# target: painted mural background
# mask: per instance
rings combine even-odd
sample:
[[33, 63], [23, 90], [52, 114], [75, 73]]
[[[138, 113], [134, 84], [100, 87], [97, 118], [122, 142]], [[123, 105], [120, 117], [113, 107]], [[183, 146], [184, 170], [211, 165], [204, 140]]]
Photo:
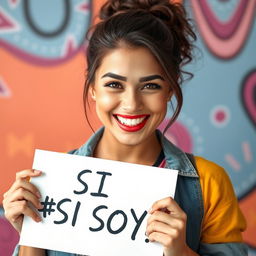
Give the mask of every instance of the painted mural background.
[[[77, 0], [39, 0], [35, 1], [23, 0], [0, 0], [0, 185], [1, 198], [14, 179], [17, 171], [31, 167], [34, 149], [38, 148], [64, 152], [77, 147], [83, 143], [92, 133], [84, 117], [82, 98], [85, 65], [84, 56], [85, 49], [84, 40], [85, 33], [103, 1]], [[255, 15], [256, 11], [256, 0], [186, 0], [184, 3], [197, 28], [198, 40], [197, 45], [200, 50], [197, 55], [197, 60], [187, 68], [195, 74], [194, 79], [184, 84], [185, 103], [179, 119], [167, 133], [168, 138], [186, 151], [205, 157], [222, 165], [227, 171], [231, 178], [243, 212], [248, 222], [248, 228], [243, 236], [250, 249], [250, 255], [256, 255], [255, 239], [256, 235], [256, 139], [256, 55], [255, 51], [256, 33]], [[0, 255], [9, 256], [18, 240], [17, 234], [3, 217], [3, 210], [0, 206]], [[100, 126], [92, 111], [91, 118], [95, 129]], [[166, 123], [171, 114], [170, 110], [166, 118]]]

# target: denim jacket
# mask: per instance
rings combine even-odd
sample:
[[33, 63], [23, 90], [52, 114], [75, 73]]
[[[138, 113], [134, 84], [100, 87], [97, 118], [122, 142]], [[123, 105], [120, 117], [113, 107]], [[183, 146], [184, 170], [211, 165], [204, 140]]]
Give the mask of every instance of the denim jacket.
[[[165, 138], [161, 132], [157, 130], [157, 134], [162, 146], [165, 156], [166, 164], [165, 168], [178, 170], [178, 176], [175, 196], [175, 200], [187, 215], [186, 238], [187, 245], [194, 251], [203, 256], [247, 256], [247, 247], [242, 243], [230, 243], [208, 244], [200, 242], [202, 220], [204, 215], [204, 208], [201, 188], [198, 174], [195, 168], [194, 159], [192, 155], [185, 153], [178, 148]], [[105, 127], [102, 127], [83, 145], [79, 149], [68, 152], [71, 154], [86, 156], [92, 156], [95, 148], [103, 133]], [[48, 256], [74, 256], [78, 254], [73, 254], [50, 250], [46, 250]], [[16, 247], [16, 254], [18, 250]]]

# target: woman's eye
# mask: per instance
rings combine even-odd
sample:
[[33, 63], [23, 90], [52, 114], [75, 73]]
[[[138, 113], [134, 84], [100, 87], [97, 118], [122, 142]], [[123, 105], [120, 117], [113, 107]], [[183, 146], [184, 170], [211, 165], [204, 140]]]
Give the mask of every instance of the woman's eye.
[[108, 87], [112, 88], [116, 89], [114, 88], [121, 89], [122, 89], [122, 85], [118, 82], [111, 82], [106, 84], [105, 83], [104, 87]]
[[157, 89], [161, 89], [161, 86], [157, 84], [153, 83], [148, 83], [150, 84], [145, 84], [142, 89], [151, 89], [152, 90]]

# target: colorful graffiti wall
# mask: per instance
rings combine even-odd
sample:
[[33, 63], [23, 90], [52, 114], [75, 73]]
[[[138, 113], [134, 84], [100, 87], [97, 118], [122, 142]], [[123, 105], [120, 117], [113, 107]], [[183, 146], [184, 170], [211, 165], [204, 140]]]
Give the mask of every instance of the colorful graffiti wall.
[[[40, 0], [36, 1], [24, 0], [0, 0], [0, 146], [0, 197], [11, 185], [17, 171], [31, 167], [35, 148], [64, 152], [79, 146], [93, 133], [85, 120], [82, 97], [86, 65], [84, 55], [86, 48], [84, 42], [86, 32], [103, 1], [77, 0]], [[186, 151], [205, 157], [222, 165], [227, 171], [233, 183], [242, 210], [248, 222], [248, 228], [243, 237], [250, 250], [250, 255], [256, 255], [255, 239], [256, 235], [256, 145], [255, 141], [256, 115], [256, 57], [255, 53], [256, 31], [255, 15], [256, 11], [256, 0], [186, 0], [184, 3], [189, 14], [194, 21], [198, 36], [196, 60], [187, 68], [195, 74], [194, 79], [183, 84], [185, 103], [180, 117], [167, 133], [168, 138]], [[18, 236], [3, 216], [3, 210], [0, 206], [0, 255], [9, 256], [18, 240]], [[89, 115], [96, 130], [100, 125], [93, 111]], [[170, 110], [163, 124], [167, 121], [171, 114]]]

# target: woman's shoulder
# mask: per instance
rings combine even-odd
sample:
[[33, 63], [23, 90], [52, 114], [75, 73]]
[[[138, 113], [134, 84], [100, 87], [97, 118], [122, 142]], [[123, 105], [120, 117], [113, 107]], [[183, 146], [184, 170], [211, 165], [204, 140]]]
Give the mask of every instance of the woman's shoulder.
[[201, 180], [206, 180], [214, 182], [222, 183], [225, 182], [230, 183], [230, 179], [225, 169], [216, 163], [212, 161], [206, 159], [200, 156], [195, 156], [194, 159], [195, 159], [195, 163], [198, 174]]
[[242, 242], [241, 232], [245, 230], [246, 224], [244, 217], [239, 208], [238, 203], [230, 178], [224, 168], [213, 162], [202, 157], [196, 156], [195, 158], [195, 162], [199, 177], [202, 191], [204, 206], [204, 216], [202, 228], [202, 235], [201, 240], [205, 243], [219, 243]]
[[232, 184], [231, 180], [228, 174], [224, 168], [214, 162], [208, 160], [204, 158], [199, 156], [195, 156], [195, 161], [196, 167], [199, 177], [205, 204], [213, 204], [226, 205], [232, 202], [236, 201], [236, 196]]

